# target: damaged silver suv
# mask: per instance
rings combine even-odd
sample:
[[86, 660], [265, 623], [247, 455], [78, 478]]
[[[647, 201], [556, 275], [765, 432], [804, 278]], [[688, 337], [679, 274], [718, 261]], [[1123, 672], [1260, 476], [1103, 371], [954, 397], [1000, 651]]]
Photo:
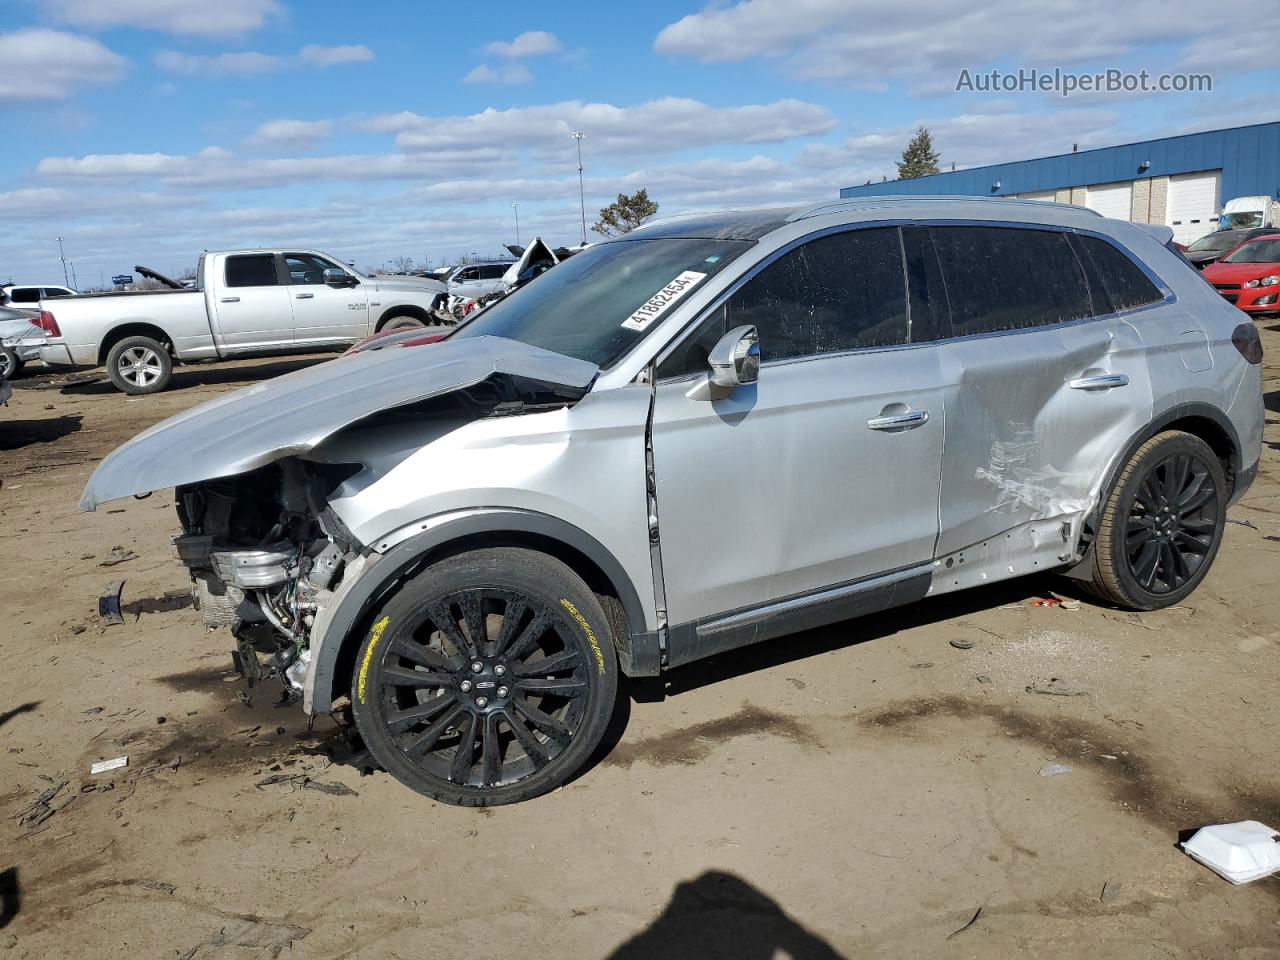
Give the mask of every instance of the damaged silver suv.
[[108, 456], [89, 481], [81, 506], [175, 486], [182, 533], [176, 539], [206, 625], [232, 628], [245, 672], [275, 674], [312, 715], [349, 707], [372, 756], [404, 785], [448, 803], [486, 805], [530, 799], [567, 781], [599, 745], [617, 696], [619, 673], [644, 677], [749, 643], [1023, 574], [1054, 569], [1085, 581], [1108, 603], [1144, 610], [1179, 602], [1204, 578], [1220, 545], [1226, 509], [1252, 482], [1262, 445], [1261, 350], [1257, 332], [1169, 247], [1169, 230], [1108, 220], [1080, 208], [1020, 201], [889, 198], [661, 221], [586, 250], [478, 315], [442, 342], [362, 352], [227, 395], [158, 424]]

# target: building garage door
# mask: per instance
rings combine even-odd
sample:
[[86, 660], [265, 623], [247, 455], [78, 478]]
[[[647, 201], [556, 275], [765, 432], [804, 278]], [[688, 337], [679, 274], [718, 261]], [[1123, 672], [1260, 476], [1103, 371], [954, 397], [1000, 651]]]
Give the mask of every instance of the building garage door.
[[1049, 190], [1047, 191], [1035, 191], [1023, 193], [1019, 195], [1019, 199], [1041, 201], [1054, 202], [1056, 198], [1056, 190]]
[[1217, 228], [1217, 218], [1220, 205], [1220, 192], [1221, 170], [1214, 170], [1173, 176], [1169, 177], [1166, 224], [1174, 229], [1174, 240], [1187, 245]]
[[1114, 183], [1091, 185], [1086, 188], [1085, 205], [1106, 217], [1129, 221], [1131, 213], [1132, 181]]

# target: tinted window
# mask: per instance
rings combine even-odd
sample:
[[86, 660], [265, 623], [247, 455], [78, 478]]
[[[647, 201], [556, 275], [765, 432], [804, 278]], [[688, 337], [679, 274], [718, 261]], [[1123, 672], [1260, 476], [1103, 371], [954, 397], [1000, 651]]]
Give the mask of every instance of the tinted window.
[[1244, 234], [1234, 231], [1221, 231], [1204, 236], [1198, 239], [1188, 246], [1188, 252], [1216, 252], [1230, 249], [1240, 241]]
[[1063, 233], [994, 227], [935, 227], [931, 231], [946, 285], [954, 334], [960, 336], [1041, 326], [1086, 317], [1093, 313], [1085, 276]]
[[1163, 294], [1129, 257], [1112, 244], [1100, 238], [1077, 235], [1076, 240], [1077, 246], [1091, 262], [1110, 300], [1113, 310], [1123, 310], [1162, 300]]
[[43, 296], [45, 299], [70, 296], [73, 295], [67, 288], [43, 288]]
[[274, 256], [270, 254], [230, 256], [226, 261], [226, 286], [231, 287], [278, 286], [278, 277], [276, 272]]
[[10, 291], [9, 296], [10, 302], [17, 303], [34, 303], [39, 301], [40, 297], [40, 292], [39, 288], [18, 288]]
[[481, 278], [487, 280], [494, 280], [501, 279], [507, 269], [507, 265], [500, 264], [498, 265], [490, 265], [480, 268]]
[[489, 335], [503, 337], [596, 363], [603, 368], [611, 365], [664, 319], [686, 297], [752, 245], [746, 241], [683, 239], [634, 239], [601, 243], [575, 255], [477, 314], [450, 339]]
[[951, 336], [946, 291], [929, 229], [924, 227], [908, 227], [903, 229], [902, 236], [907, 277], [910, 312], [910, 341], [914, 343], [943, 339]]
[[1272, 238], [1251, 241], [1244, 244], [1233, 252], [1222, 258], [1222, 263], [1265, 263], [1280, 262], [1280, 239]]
[[799, 246], [767, 266], [732, 296], [728, 303], [727, 326], [755, 325], [759, 332], [763, 361], [782, 359], [907, 342], [906, 298], [901, 245], [896, 227], [853, 231], [822, 237]]
[[312, 254], [304, 254], [286, 253], [284, 257], [291, 284], [298, 285], [319, 285], [324, 283], [323, 274], [326, 269], [336, 268], [336, 265], [325, 259]]

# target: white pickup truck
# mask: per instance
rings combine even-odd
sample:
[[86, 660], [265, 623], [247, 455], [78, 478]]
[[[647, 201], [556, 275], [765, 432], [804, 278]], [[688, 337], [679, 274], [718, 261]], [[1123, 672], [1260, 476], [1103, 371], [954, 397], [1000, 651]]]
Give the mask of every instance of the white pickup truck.
[[39, 323], [47, 336], [39, 357], [50, 366], [105, 366], [113, 385], [128, 394], [155, 394], [168, 385], [175, 362], [342, 349], [378, 330], [450, 322], [445, 311], [446, 285], [427, 278], [368, 277], [321, 252], [254, 249], [203, 253], [194, 290], [150, 272], [137, 269], [175, 289], [89, 294], [43, 302]]

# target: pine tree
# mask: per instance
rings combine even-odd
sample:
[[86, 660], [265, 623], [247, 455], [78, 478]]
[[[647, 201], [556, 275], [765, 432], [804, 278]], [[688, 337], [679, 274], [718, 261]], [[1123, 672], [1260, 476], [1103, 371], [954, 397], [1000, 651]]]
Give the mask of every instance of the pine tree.
[[658, 204], [648, 198], [647, 190], [643, 188], [631, 195], [619, 194], [616, 202], [599, 210], [600, 220], [592, 226], [594, 231], [606, 237], [616, 237], [631, 231], [653, 217], [658, 212]]
[[928, 130], [921, 125], [903, 151], [901, 160], [897, 165], [899, 179], [912, 179], [923, 176], [939, 173], [938, 159], [940, 155], [934, 150], [932, 138]]

